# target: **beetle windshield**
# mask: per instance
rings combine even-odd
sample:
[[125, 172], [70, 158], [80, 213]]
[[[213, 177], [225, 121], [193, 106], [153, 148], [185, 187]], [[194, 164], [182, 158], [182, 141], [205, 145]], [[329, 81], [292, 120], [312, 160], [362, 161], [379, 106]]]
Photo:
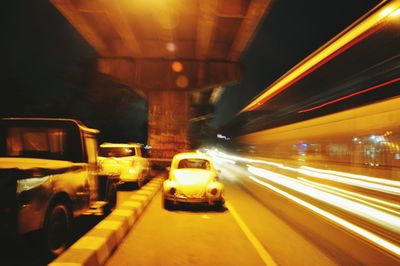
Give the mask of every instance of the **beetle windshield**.
[[211, 169], [209, 160], [201, 159], [191, 158], [193, 159], [184, 159], [180, 160], [177, 168], [180, 169], [189, 168], [193, 168], [209, 170]]

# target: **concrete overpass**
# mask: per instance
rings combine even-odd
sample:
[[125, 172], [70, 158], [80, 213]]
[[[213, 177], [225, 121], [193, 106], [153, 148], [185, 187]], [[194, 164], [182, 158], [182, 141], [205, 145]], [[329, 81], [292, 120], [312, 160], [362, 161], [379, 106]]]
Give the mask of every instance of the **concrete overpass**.
[[252, 39], [259, 23], [268, 10], [271, 0], [92, 0], [50, 0], [54, 5], [98, 53], [98, 71], [110, 76], [117, 82], [127, 85], [148, 101], [148, 144], [153, 147], [153, 157], [170, 158], [177, 152], [190, 148], [188, 123], [205, 121], [213, 116], [214, 106], [224, 87], [240, 80], [240, 57]]

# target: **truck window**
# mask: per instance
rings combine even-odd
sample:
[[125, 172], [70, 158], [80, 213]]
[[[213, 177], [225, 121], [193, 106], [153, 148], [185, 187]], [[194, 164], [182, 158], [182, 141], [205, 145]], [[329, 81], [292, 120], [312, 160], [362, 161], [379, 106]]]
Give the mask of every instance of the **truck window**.
[[65, 144], [66, 134], [64, 130], [59, 128], [44, 128], [16, 127], [8, 129], [6, 139], [7, 144], [6, 155], [12, 157], [25, 157], [36, 158], [57, 159], [61, 159], [65, 154]]

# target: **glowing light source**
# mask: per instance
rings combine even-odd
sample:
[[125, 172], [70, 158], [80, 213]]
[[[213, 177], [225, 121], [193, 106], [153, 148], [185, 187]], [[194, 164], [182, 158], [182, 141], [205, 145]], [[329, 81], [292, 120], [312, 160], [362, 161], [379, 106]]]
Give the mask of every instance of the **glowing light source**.
[[400, 8], [397, 9], [390, 14], [390, 17], [395, 17], [400, 15]]
[[173, 71], [178, 73], [183, 71], [183, 67], [184, 68], [182, 63], [177, 61], [174, 61], [171, 65], [171, 67]]
[[176, 43], [171, 42], [167, 42], [169, 43], [166, 43], [166, 50], [170, 52], [175, 52], [177, 48], [175, 44]]
[[249, 175], [249, 178], [259, 184], [264, 186], [297, 203], [328, 219], [346, 228], [359, 235], [360, 235], [374, 243], [391, 252], [400, 257], [400, 247], [376, 235], [371, 232], [360, 227], [333, 214], [319, 208], [307, 202], [284, 191], [265, 182], [259, 180]]
[[176, 80], [176, 84], [178, 88], [185, 88], [189, 85], [189, 81], [187, 77], [183, 75], [179, 75], [177, 79]]
[[255, 110], [268, 101], [288, 88], [295, 83], [332, 59], [366, 38], [373, 33], [379, 30], [384, 25], [385, 17], [391, 13], [385, 9], [389, 8], [393, 11], [393, 5], [387, 5], [362, 21], [358, 24], [341, 35], [337, 37], [334, 41], [321, 48], [312, 56], [295, 67], [280, 79], [275, 82], [264, 92], [243, 109], [240, 111], [242, 112]]

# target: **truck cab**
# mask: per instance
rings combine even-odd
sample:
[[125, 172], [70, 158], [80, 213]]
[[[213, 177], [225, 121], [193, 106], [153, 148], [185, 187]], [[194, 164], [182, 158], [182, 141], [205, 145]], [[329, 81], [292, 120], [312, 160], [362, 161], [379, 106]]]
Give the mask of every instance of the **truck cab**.
[[87, 127], [79, 121], [71, 119], [35, 118], [6, 118], [0, 120], [0, 190], [0, 235], [19, 237], [31, 232], [39, 231], [45, 248], [51, 255], [56, 256], [68, 247], [72, 220], [82, 215], [107, 215], [116, 205], [116, 185], [112, 176], [99, 175], [98, 171], [97, 148], [97, 140], [98, 130]]

